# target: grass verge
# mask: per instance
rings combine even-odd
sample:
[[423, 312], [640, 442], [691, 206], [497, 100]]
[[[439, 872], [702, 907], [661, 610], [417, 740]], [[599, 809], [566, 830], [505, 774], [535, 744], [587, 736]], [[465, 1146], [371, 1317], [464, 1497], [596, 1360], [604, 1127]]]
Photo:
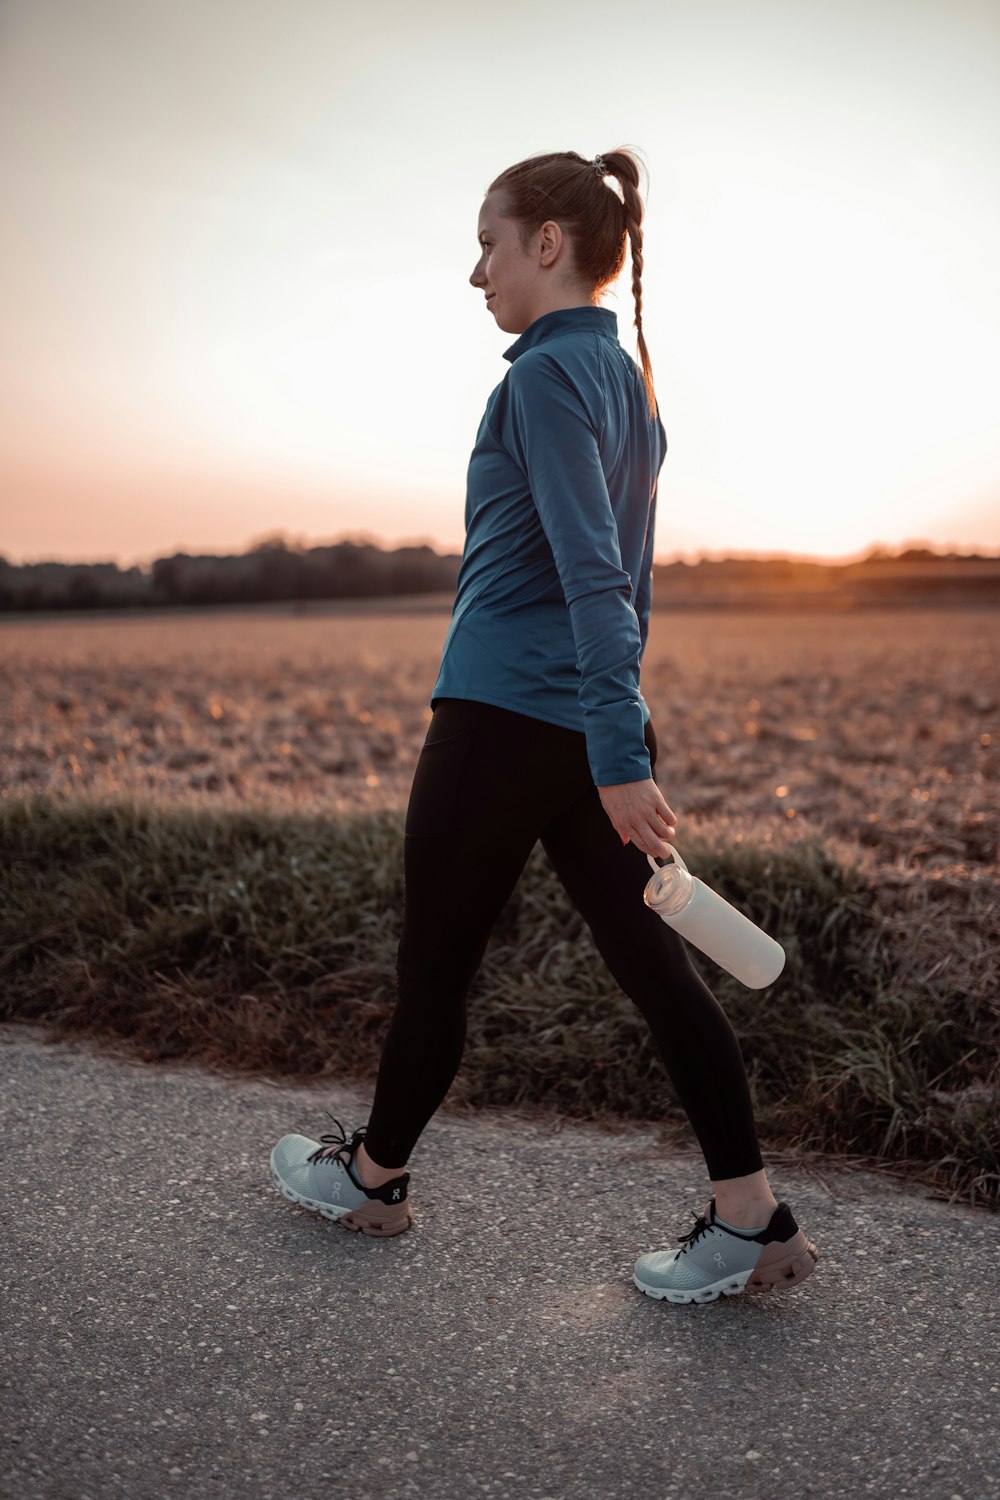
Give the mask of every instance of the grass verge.
[[[300, 1077], [372, 1078], [394, 994], [393, 967], [402, 899], [401, 814], [392, 812], [325, 819], [296, 813], [37, 798], [0, 804], [3, 898], [0, 919], [1, 1017], [126, 1043], [148, 1061], [187, 1058], [227, 1069]], [[704, 960], [700, 966], [729, 1014], [743, 1046], [765, 1147], [834, 1151], [905, 1167], [926, 1183], [979, 1204], [999, 1204], [1000, 1011], [987, 972], [997, 942], [995, 884], [966, 872], [887, 872], [884, 881], [839, 862], [816, 840], [780, 848], [721, 842], [703, 833], [685, 842], [685, 856], [699, 874], [783, 940], [787, 967], [763, 999]], [[468, 1050], [451, 1101], [468, 1106], [537, 1106], [575, 1118], [683, 1121], [644, 1023], [604, 970], [584, 925], [536, 850], [495, 932], [471, 997]]]

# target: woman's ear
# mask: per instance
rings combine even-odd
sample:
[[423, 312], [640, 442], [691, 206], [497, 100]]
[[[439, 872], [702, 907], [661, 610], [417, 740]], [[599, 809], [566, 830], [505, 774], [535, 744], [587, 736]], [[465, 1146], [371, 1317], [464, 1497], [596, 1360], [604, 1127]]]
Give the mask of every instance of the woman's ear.
[[538, 231], [539, 259], [541, 267], [551, 267], [558, 259], [566, 244], [566, 240], [560, 225], [554, 221], [549, 220], [544, 222]]

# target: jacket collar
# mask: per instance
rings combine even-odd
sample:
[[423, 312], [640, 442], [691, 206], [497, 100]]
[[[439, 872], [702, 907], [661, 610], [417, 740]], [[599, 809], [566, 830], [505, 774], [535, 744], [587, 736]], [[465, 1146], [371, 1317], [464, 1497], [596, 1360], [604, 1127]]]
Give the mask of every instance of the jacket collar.
[[569, 332], [595, 332], [618, 341], [617, 316], [612, 310], [594, 306], [579, 306], [550, 312], [536, 319], [504, 353], [504, 358], [512, 362], [525, 352], [550, 338]]

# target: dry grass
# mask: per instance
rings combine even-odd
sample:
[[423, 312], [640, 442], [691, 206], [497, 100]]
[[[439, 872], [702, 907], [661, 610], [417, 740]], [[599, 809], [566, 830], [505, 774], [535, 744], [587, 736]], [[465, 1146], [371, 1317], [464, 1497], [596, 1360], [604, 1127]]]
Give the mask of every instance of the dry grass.
[[[0, 804], [0, 1016], [122, 1043], [149, 1061], [187, 1056], [217, 1067], [291, 1076], [335, 1076], [372, 1081], [394, 997], [394, 961], [402, 896], [402, 812], [389, 811], [325, 818], [306, 813], [37, 798]], [[742, 1042], [764, 1147], [834, 1150], [901, 1165], [935, 1190], [1000, 1207], [1000, 1012], [994, 996], [958, 972], [976, 948], [965, 943], [947, 974], [936, 953], [920, 950], [919, 931], [954, 932], [962, 942], [996, 931], [993, 882], [907, 874], [919, 911], [895, 933], [866, 879], [831, 859], [822, 844], [795, 834], [781, 850], [692, 838], [685, 850], [708, 881], [783, 939], [789, 960], [765, 1001], [717, 970], [709, 976]], [[468, 1049], [450, 1102], [541, 1107], [549, 1115], [662, 1120], [691, 1140], [644, 1023], [601, 965], [589, 934], [537, 849], [501, 918], [472, 992]]]
[[[412, 613], [343, 606], [21, 621], [0, 623], [0, 688], [7, 706], [0, 769], [4, 795], [116, 797], [335, 812], [402, 806], [425, 729], [447, 614], [424, 606]], [[996, 796], [1000, 613], [986, 610], [900, 609], [826, 613], [658, 612], [655, 616], [642, 679], [662, 748], [657, 777], [686, 829], [708, 821], [730, 836], [775, 839], [788, 824], [813, 830], [868, 867], [947, 868], [995, 864], [1000, 834]]]

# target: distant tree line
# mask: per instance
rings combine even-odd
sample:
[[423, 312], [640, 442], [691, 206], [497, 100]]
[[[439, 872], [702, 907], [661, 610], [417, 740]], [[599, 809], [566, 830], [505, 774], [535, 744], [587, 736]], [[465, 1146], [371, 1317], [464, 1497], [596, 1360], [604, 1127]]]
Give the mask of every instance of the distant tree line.
[[240, 555], [190, 555], [184, 552], [156, 559], [148, 570], [135, 566], [123, 569], [113, 562], [87, 563], [45, 562], [15, 565], [0, 556], [0, 611], [108, 609], [337, 599], [454, 592], [460, 557], [440, 554], [427, 545], [405, 546], [389, 551], [369, 542], [343, 541], [328, 545], [306, 548], [272, 537]]
[[[370, 598], [454, 593], [460, 560], [457, 554], [442, 555], [426, 544], [386, 549], [369, 540], [345, 540], [310, 548], [275, 534], [236, 555], [191, 555], [182, 552], [155, 560], [150, 567], [121, 568], [114, 562], [87, 563], [45, 562], [17, 565], [0, 556], [0, 612], [44, 610], [131, 609]], [[977, 555], [945, 554], [914, 546], [893, 555], [879, 546], [858, 562], [835, 564], [794, 559], [742, 557], [657, 564], [654, 569], [654, 600], [665, 607], [784, 597], [816, 602], [848, 590], [854, 602], [960, 601], [1000, 603], [1000, 560]]]

